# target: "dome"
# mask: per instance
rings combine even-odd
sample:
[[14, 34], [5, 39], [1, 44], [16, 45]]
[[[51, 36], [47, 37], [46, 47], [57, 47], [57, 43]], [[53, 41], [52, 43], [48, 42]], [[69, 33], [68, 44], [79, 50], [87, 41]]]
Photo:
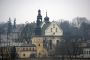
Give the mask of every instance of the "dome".
[[49, 17], [47, 15], [47, 11], [46, 13], [46, 17], [44, 19], [45, 22], [49, 22]]
[[49, 17], [47, 16], [43, 19], [45, 20], [49, 20]]

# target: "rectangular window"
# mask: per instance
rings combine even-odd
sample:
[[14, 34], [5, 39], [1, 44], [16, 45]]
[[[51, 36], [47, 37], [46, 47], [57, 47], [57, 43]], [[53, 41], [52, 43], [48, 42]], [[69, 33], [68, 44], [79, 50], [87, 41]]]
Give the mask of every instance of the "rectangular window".
[[31, 48], [29, 48], [29, 51], [31, 51]]
[[88, 51], [86, 51], [87, 53], [88, 55]]
[[34, 47], [34, 51], [36, 51], [36, 47]]
[[87, 54], [87, 51], [84, 51], [84, 54]]
[[90, 50], [89, 53], [90, 55]]
[[34, 51], [34, 47], [33, 46], [32, 51]]
[[51, 27], [51, 31], [52, 33], [52, 29]]
[[27, 46], [26, 51], [28, 51], [28, 47]]
[[56, 31], [57, 33], [57, 29], [56, 27]]
[[25, 51], [25, 48], [23, 48], [23, 51]]
[[55, 35], [55, 33], [52, 34]]
[[50, 47], [51, 50], [52, 48], [52, 40], [49, 41]]
[[59, 44], [59, 40], [57, 40], [57, 47]]

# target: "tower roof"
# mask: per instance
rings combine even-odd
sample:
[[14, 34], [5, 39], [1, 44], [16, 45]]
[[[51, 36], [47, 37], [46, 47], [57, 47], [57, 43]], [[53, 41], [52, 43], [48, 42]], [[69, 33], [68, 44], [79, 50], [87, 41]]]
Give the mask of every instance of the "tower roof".
[[47, 15], [47, 11], [46, 13], [46, 17], [44, 19], [45, 22], [49, 22], [49, 17]]
[[39, 8], [38, 12], [38, 16], [41, 16], [41, 10]]
[[38, 11], [39, 12], [41, 12], [40, 8]]

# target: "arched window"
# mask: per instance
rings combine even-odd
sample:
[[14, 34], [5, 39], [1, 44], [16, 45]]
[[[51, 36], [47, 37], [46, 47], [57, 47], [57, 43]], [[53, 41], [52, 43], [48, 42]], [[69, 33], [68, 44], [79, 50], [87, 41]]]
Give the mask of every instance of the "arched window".
[[25, 56], [25, 54], [22, 55]]
[[39, 57], [41, 54], [42, 53], [39, 53]]
[[51, 50], [52, 48], [52, 40], [49, 40], [50, 48]]
[[51, 31], [52, 33], [52, 29], [51, 27]]
[[40, 46], [40, 44], [37, 45]]
[[56, 41], [57, 47], [59, 44], [59, 40]]

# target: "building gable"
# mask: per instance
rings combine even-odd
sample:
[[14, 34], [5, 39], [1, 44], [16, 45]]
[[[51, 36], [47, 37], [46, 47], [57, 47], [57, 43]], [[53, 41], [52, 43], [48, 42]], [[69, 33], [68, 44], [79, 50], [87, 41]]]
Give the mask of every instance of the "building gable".
[[45, 33], [46, 36], [63, 36], [63, 31], [62, 30], [54, 20], [50, 25], [46, 28]]

